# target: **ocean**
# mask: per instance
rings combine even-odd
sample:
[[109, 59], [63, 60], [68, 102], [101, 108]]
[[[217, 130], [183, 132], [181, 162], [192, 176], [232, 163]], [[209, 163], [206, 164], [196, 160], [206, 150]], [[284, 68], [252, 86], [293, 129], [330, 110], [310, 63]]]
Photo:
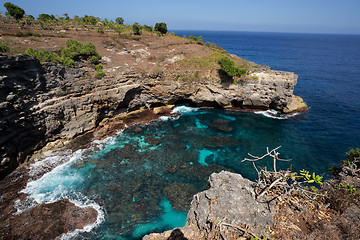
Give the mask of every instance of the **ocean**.
[[[338, 164], [345, 156], [345, 152], [354, 147], [360, 147], [360, 36], [340, 35], [201, 31], [175, 31], [179, 36], [186, 35], [202, 36], [204, 40], [216, 44], [231, 53], [259, 64], [268, 65], [273, 69], [294, 72], [299, 76], [295, 94], [301, 96], [309, 106], [309, 112], [289, 117], [283, 116], [274, 117], [265, 111], [251, 112], [235, 112], [216, 110], [204, 110], [183, 106], [176, 107], [174, 111], [178, 112], [177, 117], [163, 117], [145, 126], [132, 126], [101, 142], [95, 141], [90, 149], [73, 152], [59, 153], [33, 165], [30, 174], [35, 176], [37, 169], [67, 159], [67, 163], [61, 165], [41, 178], [30, 181], [23, 191], [39, 203], [68, 198], [79, 206], [93, 206], [99, 213], [96, 224], [89, 226], [84, 230], [71, 233], [62, 237], [80, 239], [139, 239], [145, 234], [151, 232], [160, 232], [184, 225], [189, 204], [189, 200], [194, 193], [207, 189], [207, 179], [212, 172], [218, 172], [224, 169], [242, 174], [243, 176], [254, 180], [257, 174], [250, 162], [241, 162], [249, 153], [260, 156], [266, 152], [266, 147], [273, 148], [280, 146], [280, 157], [293, 161], [279, 163], [278, 168], [287, 168], [291, 165], [294, 171], [306, 169], [329, 178], [328, 168]], [[17, 206], [19, 213], [32, 204], [18, 202]], [[258, 166], [271, 168], [271, 161], [261, 161]]]

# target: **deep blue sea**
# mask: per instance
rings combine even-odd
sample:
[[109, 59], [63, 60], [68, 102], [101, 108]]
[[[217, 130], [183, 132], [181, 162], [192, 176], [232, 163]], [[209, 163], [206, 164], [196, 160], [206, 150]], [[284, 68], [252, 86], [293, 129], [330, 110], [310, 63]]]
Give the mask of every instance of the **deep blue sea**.
[[[229, 52], [251, 61], [269, 66], [273, 69], [294, 72], [299, 76], [295, 94], [301, 96], [309, 106], [309, 112], [289, 118], [274, 119], [266, 116], [264, 112], [251, 113], [214, 110], [201, 110], [182, 106], [175, 108], [179, 115], [175, 117], [164, 117], [145, 126], [132, 126], [102, 142], [94, 142], [92, 149], [63, 153], [49, 157], [46, 161], [36, 163], [32, 169], [67, 158], [68, 162], [56, 168], [39, 179], [29, 182], [25, 191], [37, 202], [50, 202], [62, 198], [68, 198], [79, 206], [93, 206], [100, 212], [96, 225], [90, 226], [82, 232], [71, 233], [65, 237], [81, 239], [138, 239], [148, 232], [159, 232], [184, 225], [189, 201], [193, 193], [207, 189], [207, 179], [212, 172], [224, 169], [239, 173], [251, 179], [257, 177], [251, 163], [241, 161], [249, 153], [260, 155], [265, 153], [266, 147], [273, 148], [280, 146], [280, 157], [294, 160], [279, 164], [279, 168], [288, 168], [291, 164], [295, 172], [304, 168], [327, 176], [327, 170], [330, 166], [338, 164], [345, 156], [344, 152], [353, 147], [360, 147], [360, 36], [270, 33], [195, 31], [175, 31], [179, 36], [186, 35], [202, 36], [207, 41], [217, 44]], [[271, 164], [265, 161], [258, 164], [270, 168]]]

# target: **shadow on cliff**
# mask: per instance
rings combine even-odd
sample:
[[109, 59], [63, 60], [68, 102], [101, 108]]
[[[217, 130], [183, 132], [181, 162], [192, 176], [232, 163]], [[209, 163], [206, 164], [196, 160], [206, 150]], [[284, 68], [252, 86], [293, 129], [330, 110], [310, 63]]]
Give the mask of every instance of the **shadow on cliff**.
[[226, 89], [230, 87], [229, 86], [233, 83], [234, 79], [228, 75], [227, 74], [227, 73], [220, 69], [219, 68], [218, 73], [219, 77], [221, 81], [221, 85]]
[[42, 93], [46, 90], [46, 80], [44, 71], [40, 63], [27, 55], [18, 55], [10, 57], [0, 55], [0, 118], [0, 154], [1, 158], [0, 173], [0, 180], [16, 168], [19, 164], [23, 162], [29, 154], [33, 152], [34, 148], [43, 141], [46, 131], [43, 122], [42, 116], [37, 116], [31, 113], [35, 111], [33, 108], [38, 102], [38, 95]]
[[166, 240], [188, 240], [184, 235], [180, 229], [174, 229], [171, 233], [170, 237]]

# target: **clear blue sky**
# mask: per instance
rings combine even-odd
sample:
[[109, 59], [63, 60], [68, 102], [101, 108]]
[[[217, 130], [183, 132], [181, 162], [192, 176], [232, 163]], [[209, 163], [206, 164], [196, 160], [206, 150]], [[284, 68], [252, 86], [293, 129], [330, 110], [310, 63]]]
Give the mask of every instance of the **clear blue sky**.
[[[199, 0], [180, 0], [176, 1], [168, 0], [90, 0], [86, 1], [80, 0], [9, 0], [13, 3], [23, 8], [27, 13], [36, 17], [43, 12], [60, 16], [67, 12], [71, 17], [75, 15], [82, 16], [86, 14], [113, 20], [119, 16], [124, 17], [126, 25], [136, 22], [142, 24], [153, 25], [157, 22], [166, 22], [170, 30], [223, 30], [246, 31], [287, 32], [314, 33], [333, 33], [360, 34], [360, 0], [260, 0], [209, 0], [205, 1]], [[1, 1], [1, 13], [5, 12], [3, 4], [8, 1]]]

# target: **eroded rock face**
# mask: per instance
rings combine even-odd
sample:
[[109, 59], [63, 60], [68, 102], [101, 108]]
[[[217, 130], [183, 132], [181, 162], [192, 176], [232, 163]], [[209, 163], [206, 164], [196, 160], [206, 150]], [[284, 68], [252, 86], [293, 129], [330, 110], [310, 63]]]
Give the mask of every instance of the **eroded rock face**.
[[277, 71], [266, 69], [262, 72], [254, 73], [258, 78], [241, 81], [237, 84], [231, 84], [227, 82], [222, 82], [219, 76], [214, 77], [208, 81], [198, 82], [194, 82], [189, 85], [183, 85], [179, 86], [175, 84], [166, 81], [166, 75], [161, 81], [153, 80], [151, 84], [147, 84], [139, 97], [130, 103], [134, 106], [143, 106], [146, 104], [155, 104], [161, 102], [169, 104], [184, 103], [189, 103], [197, 107], [206, 106], [225, 108], [229, 106], [258, 109], [266, 109], [270, 108], [282, 111], [290, 102], [292, 98], [294, 88], [297, 82], [297, 75], [293, 73]]
[[155, 108], [155, 113], [160, 114], [167, 111], [166, 105], [189, 103], [194, 106], [229, 107], [256, 108], [284, 110], [291, 103], [293, 90], [298, 77], [292, 73], [276, 71], [265, 68], [255, 73], [256, 78], [242, 81], [237, 84], [222, 82], [220, 74], [209, 75], [208, 81], [200, 81], [185, 85], [177, 84], [171, 77], [172, 72], [155, 75], [127, 71], [114, 78], [95, 79], [87, 76], [83, 70], [66, 68], [53, 63], [40, 64], [37, 60], [27, 55], [6, 56], [0, 54], [0, 173], [1, 179], [32, 155], [34, 150], [40, 149], [50, 142], [61, 139], [66, 141], [95, 129], [103, 119], [110, 119], [117, 116], [121, 113], [137, 110], [143, 108]]
[[[207, 190], [194, 195], [188, 215], [186, 225], [179, 229], [187, 239], [217, 239], [218, 231], [214, 231], [214, 225], [221, 221], [234, 225], [248, 225], [253, 233], [259, 236], [263, 234], [267, 234], [269, 227], [273, 225], [273, 217], [276, 212], [273, 204], [262, 203], [255, 200], [255, 194], [253, 188], [254, 183], [238, 174], [223, 171], [219, 173], [213, 173], [209, 179], [210, 188]], [[142, 238], [146, 240], [166, 239], [171, 235], [172, 231], [168, 231], [161, 234], [151, 234]]]
[[104, 117], [112, 116], [118, 112], [126, 111], [128, 103], [139, 89], [139, 84], [130, 81], [123, 84], [119, 83], [120, 80], [113, 82], [107, 81], [90, 80], [84, 77], [85, 72], [79, 69], [69, 69], [53, 63], [41, 64], [33, 58], [27, 55], [5, 56], [0, 54], [0, 158], [0, 177], [3, 178], [25, 160], [33, 151], [42, 147], [47, 143], [60, 138], [71, 139], [88, 131], [95, 128]]

